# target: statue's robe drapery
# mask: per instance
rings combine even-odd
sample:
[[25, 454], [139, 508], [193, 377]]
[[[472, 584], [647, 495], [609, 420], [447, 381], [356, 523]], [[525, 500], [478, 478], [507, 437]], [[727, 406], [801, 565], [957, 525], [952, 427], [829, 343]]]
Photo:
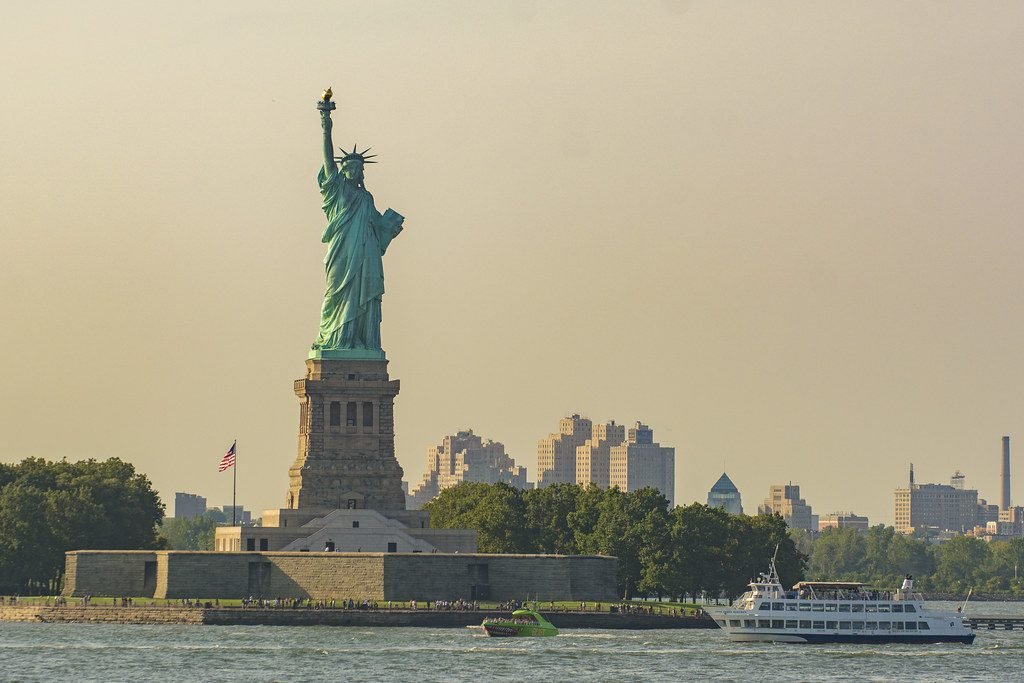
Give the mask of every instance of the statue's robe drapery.
[[312, 348], [326, 350], [359, 349], [380, 350], [381, 298], [385, 290], [382, 257], [391, 241], [402, 230], [401, 217], [389, 211], [386, 219], [376, 210], [372, 195], [364, 188], [347, 178], [333, 166], [320, 169], [318, 180], [323, 200], [323, 209], [329, 221], [321, 239], [329, 246], [324, 260], [326, 272], [326, 290], [323, 301], [319, 336]]

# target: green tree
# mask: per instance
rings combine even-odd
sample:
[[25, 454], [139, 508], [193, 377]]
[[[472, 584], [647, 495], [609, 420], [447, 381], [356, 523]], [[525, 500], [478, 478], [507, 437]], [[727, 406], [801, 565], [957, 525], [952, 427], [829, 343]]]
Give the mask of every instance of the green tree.
[[729, 519], [733, 527], [733, 545], [729, 564], [730, 572], [726, 578], [725, 593], [731, 599], [743, 593], [750, 579], [767, 570], [771, 558], [776, 556], [776, 567], [784, 586], [789, 586], [804, 579], [809, 558], [798, 550], [794, 541], [788, 532], [788, 527], [780, 515], [733, 516]]
[[937, 569], [935, 575], [937, 589], [947, 592], [964, 592], [987, 578], [983, 569], [991, 560], [991, 550], [986, 542], [977, 538], [965, 536], [957, 536], [942, 544], [939, 549]]
[[530, 552], [534, 546], [526, 522], [526, 509], [520, 490], [503, 483], [493, 484], [464, 482], [444, 490], [423, 507], [430, 513], [431, 526], [438, 528], [452, 528], [475, 529], [478, 533], [478, 550], [485, 553], [521, 553]]
[[[164, 538], [169, 549], [176, 550], [187, 550], [208, 551], [213, 550], [215, 533], [218, 524], [214, 515], [209, 511], [203, 515], [192, 518], [165, 518], [159, 529], [160, 536]], [[223, 513], [219, 513], [219, 517], [223, 517]]]
[[672, 594], [681, 598], [688, 595], [696, 598], [702, 591], [717, 595], [725, 586], [730, 570], [729, 566], [736, 548], [735, 526], [730, 515], [720, 508], [695, 503], [684, 507], [677, 507], [671, 511], [671, 554], [669, 586]]
[[570, 515], [576, 510], [583, 491], [579, 486], [572, 484], [556, 484], [525, 491], [522, 495], [526, 511], [526, 523], [532, 537], [531, 545], [533, 552], [560, 554], [576, 554], [578, 550], [573, 529], [569, 520]]
[[36, 458], [29, 458], [16, 465], [6, 465], [0, 469], [0, 590], [15, 592], [54, 591], [63, 575], [65, 551], [81, 549], [151, 549], [159, 546], [154, 528], [163, 516], [163, 506], [147, 478], [136, 472], [133, 466], [115, 458], [104, 461], [50, 462]]
[[[667, 499], [654, 488], [646, 488], [625, 494], [616, 487], [604, 490], [593, 488], [587, 490], [581, 498], [582, 508], [572, 519], [577, 525], [575, 537], [580, 552], [618, 557], [617, 572], [618, 589], [627, 600], [636, 592], [659, 592], [664, 571], [660, 566], [668, 540]], [[580, 525], [585, 520], [589, 529]]]
[[814, 542], [809, 564], [809, 570], [812, 577], [819, 580], [852, 580], [858, 577], [866, 558], [866, 545], [864, 535], [850, 527], [825, 529]]

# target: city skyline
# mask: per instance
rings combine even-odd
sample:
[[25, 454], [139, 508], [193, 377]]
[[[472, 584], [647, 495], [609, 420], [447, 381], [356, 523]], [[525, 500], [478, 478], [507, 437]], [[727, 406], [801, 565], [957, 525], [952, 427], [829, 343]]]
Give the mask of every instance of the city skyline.
[[[535, 444], [556, 417], [580, 411], [655, 425], [661, 442], [676, 446], [675, 500], [700, 502], [724, 468], [751, 505], [772, 482], [798, 481], [814, 510], [853, 510], [875, 522], [893, 523], [892, 493], [914, 461], [923, 481], [944, 482], [958, 468], [988, 501], [1000, 501], [1000, 437], [1021, 434], [1024, 319], [1019, 312], [1024, 131], [1016, 121], [1024, 103], [1020, 3], [860, 4], [598, 3], [436, 3], [428, 9], [401, 4], [224, 2], [198, 13], [168, 13], [158, 6], [97, 3], [77, 5], [22, 4], [8, 8], [0, 33], [0, 58], [13, 65], [0, 114], [0, 237], [5, 251], [0, 275], [2, 460], [122, 457], [149, 476], [169, 507], [177, 490], [229, 501], [232, 474], [216, 474], [216, 461], [237, 436], [239, 502], [256, 511], [284, 506], [299, 410], [292, 387], [315, 335], [323, 283], [320, 200], [315, 179], [322, 154], [315, 100], [329, 84], [337, 95], [336, 144], [373, 146], [379, 163], [367, 171], [367, 187], [406, 216], [404, 233], [388, 251], [382, 342], [403, 390], [395, 403], [397, 456], [409, 483], [421, 479], [424, 449], [455, 423], [500, 437], [517, 463], [536, 473]], [[326, 50], [315, 39], [330, 26], [344, 26], [344, 40]], [[1020, 476], [1010, 497], [1024, 500]]]

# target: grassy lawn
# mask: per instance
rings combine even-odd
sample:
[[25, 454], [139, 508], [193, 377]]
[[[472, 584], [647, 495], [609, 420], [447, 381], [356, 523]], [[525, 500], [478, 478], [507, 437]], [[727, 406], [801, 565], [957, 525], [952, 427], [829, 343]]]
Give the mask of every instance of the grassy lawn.
[[[687, 613], [691, 613], [700, 606], [692, 603], [662, 602], [653, 602], [641, 600], [602, 602], [585, 601], [585, 611], [590, 612], [598, 611], [607, 612], [613, 607], [619, 609], [624, 605], [641, 608], [653, 608], [655, 614], [670, 614], [675, 610], [683, 610]], [[575, 612], [581, 610], [581, 601], [559, 601], [537, 600], [537, 608], [542, 612]], [[132, 598], [133, 607], [182, 607], [185, 601], [179, 599], [137, 598]], [[32, 596], [17, 598], [17, 604], [37, 606], [53, 605], [57, 598], [53, 596]], [[198, 601], [204, 604], [208, 602], [216, 606], [237, 608], [242, 606], [243, 601], [239, 599], [202, 599]], [[90, 601], [90, 606], [120, 606], [121, 598], [93, 597]], [[508, 611], [508, 604], [489, 601], [479, 603], [480, 609]], [[412, 601], [391, 601], [390, 609], [412, 609]], [[82, 598], [67, 598], [67, 605], [78, 606], [82, 604]], [[389, 609], [389, 602], [385, 600], [377, 600], [376, 609]], [[426, 609], [426, 603], [418, 600], [417, 609]], [[10, 604], [10, 598], [4, 597], [3, 604]], [[342, 602], [340, 598], [335, 604], [340, 608]], [[435, 604], [432, 600], [429, 608], [436, 609]], [[195, 604], [195, 598], [190, 603]], [[361, 600], [357, 600], [357, 607]]]

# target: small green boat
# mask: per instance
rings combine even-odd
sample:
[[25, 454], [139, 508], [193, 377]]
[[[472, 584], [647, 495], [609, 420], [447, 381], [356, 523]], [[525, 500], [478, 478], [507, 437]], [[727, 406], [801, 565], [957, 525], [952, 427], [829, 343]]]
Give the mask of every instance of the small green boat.
[[541, 636], [554, 636], [558, 634], [558, 630], [539, 613], [530, 609], [518, 609], [513, 612], [510, 618], [485, 618], [481, 626], [487, 635], [493, 637], [518, 637]]

